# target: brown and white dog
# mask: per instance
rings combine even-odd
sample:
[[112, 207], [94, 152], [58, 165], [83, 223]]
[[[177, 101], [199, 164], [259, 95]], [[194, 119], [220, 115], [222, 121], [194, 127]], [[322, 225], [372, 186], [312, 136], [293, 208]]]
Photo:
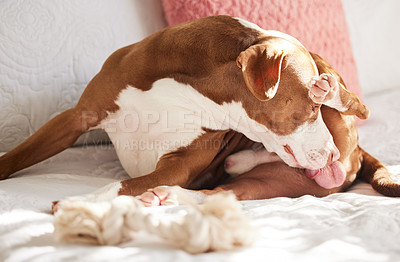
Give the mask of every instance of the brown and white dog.
[[[312, 195], [320, 197], [346, 190], [358, 178], [362, 179], [371, 184], [376, 191], [387, 196], [400, 197], [400, 185], [393, 181], [389, 172], [383, 164], [359, 147], [357, 128], [353, 117], [343, 114], [337, 110], [323, 105], [321, 110], [324, 121], [330, 132], [340, 152], [339, 161], [318, 170], [311, 170], [295, 168], [286, 165], [276, 154], [268, 152], [261, 144], [251, 141], [240, 134], [234, 134], [239, 142], [234, 144], [238, 148], [247, 148], [225, 158], [225, 171], [231, 175], [229, 179], [220, 172], [214, 172], [213, 180], [203, 184], [203, 187], [208, 187], [213, 189], [196, 191], [183, 189], [179, 187], [160, 186], [149, 190], [137, 197], [147, 206], [176, 204], [196, 202], [201, 203], [210, 195], [224, 191], [232, 191], [236, 196], [238, 200], [245, 200], [264, 199], [276, 197], [299, 197], [305, 195]], [[340, 85], [344, 86], [344, 82], [334, 69], [318, 55], [311, 54], [317, 65], [319, 72], [326, 76], [327, 82], [317, 81], [313, 84], [325, 89], [327, 84], [335, 86]], [[216, 182], [216, 176], [221, 179]]]
[[95, 129], [103, 129], [107, 132], [126, 171], [133, 178], [109, 185], [96, 193], [83, 197], [88, 199], [111, 198], [120, 195], [139, 195], [148, 189], [161, 185], [176, 185], [186, 188], [200, 187], [214, 173], [206, 172], [210, 165], [219, 167], [223, 162], [220, 152], [228, 147], [232, 153], [245, 148], [231, 146], [236, 136], [232, 130], [243, 134], [253, 141], [261, 143], [270, 152], [275, 152], [288, 166], [316, 170], [335, 164], [341, 155], [322, 119], [320, 108], [322, 103], [343, 113], [367, 119], [369, 111], [360, 101], [357, 96], [347, 91], [343, 85], [327, 85], [312, 56], [299, 41], [283, 33], [264, 30], [253, 24], [243, 20], [226, 16], [218, 16], [205, 18], [164, 29], [139, 42], [116, 51], [107, 59], [100, 72], [91, 80], [76, 106], [58, 115], [16, 148], [0, 157], [0, 178], [4, 179], [17, 171], [39, 162], [58, 153], [72, 145], [82, 133]]

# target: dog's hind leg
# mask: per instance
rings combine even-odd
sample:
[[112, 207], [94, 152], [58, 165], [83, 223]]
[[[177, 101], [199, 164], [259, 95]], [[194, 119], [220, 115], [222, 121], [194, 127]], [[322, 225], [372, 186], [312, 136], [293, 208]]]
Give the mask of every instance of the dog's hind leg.
[[0, 179], [4, 179], [13, 173], [37, 163], [46, 159], [62, 151], [72, 145], [82, 133], [86, 131], [81, 127], [82, 119], [81, 113], [77, 109], [73, 108], [63, 112], [48, 122], [35, 133], [14, 149], [0, 157]]
[[103, 74], [98, 74], [88, 85], [81, 97], [76, 107], [65, 111], [55, 117], [48, 122], [35, 133], [18, 146], [12, 150], [0, 157], [0, 179], [5, 179], [13, 173], [42, 161], [68, 148], [77, 140], [79, 136], [98, 125], [107, 115], [105, 112], [111, 112], [117, 109], [114, 101], [119, 91], [124, 85], [108, 76]]

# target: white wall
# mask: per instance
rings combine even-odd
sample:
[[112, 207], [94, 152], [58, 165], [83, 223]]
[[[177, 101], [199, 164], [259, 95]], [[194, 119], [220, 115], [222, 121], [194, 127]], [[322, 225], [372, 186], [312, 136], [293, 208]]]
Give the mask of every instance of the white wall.
[[360, 82], [365, 96], [387, 89], [394, 88], [400, 88], [400, 0], [342, 0], [346, 14], [354, 53], [359, 73]]

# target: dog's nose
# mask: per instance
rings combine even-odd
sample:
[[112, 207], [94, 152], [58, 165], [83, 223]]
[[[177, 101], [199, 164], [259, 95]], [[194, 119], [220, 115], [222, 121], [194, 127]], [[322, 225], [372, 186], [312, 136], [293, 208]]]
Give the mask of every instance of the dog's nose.
[[336, 161], [340, 158], [340, 152], [336, 149], [334, 150], [330, 153], [330, 154], [328, 158], [327, 165], [329, 165]]
[[330, 153], [327, 163], [327, 165], [329, 165], [333, 162], [333, 158], [334, 156], [333, 152], [331, 153]]

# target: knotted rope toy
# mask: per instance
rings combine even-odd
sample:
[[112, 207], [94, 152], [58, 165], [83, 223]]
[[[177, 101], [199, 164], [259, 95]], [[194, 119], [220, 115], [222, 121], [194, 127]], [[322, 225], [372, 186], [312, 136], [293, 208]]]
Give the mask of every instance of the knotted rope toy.
[[73, 200], [65, 200], [60, 202], [54, 220], [54, 235], [57, 241], [65, 243], [103, 245], [117, 245], [134, 239], [140, 232], [157, 236], [165, 242], [193, 254], [211, 251], [226, 251], [242, 246], [249, 246], [254, 242], [255, 232], [248, 219], [243, 215], [240, 204], [232, 193], [225, 192], [212, 195], [201, 205], [190, 204], [184, 207], [185, 212], [179, 212], [170, 215], [169, 219], [158, 217], [153, 214], [137, 199], [131, 196], [120, 196], [111, 201], [92, 202]]

